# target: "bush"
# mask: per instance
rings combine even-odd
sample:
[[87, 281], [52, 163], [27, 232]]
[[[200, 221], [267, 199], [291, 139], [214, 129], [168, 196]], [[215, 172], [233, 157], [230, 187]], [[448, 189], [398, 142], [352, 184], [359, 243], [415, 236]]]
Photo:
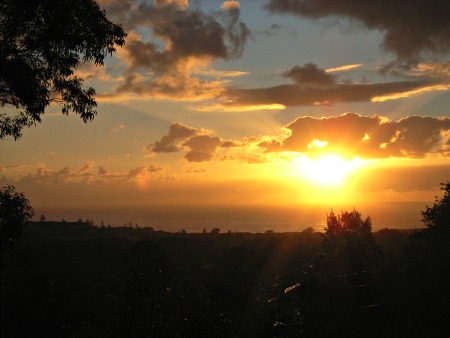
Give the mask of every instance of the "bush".
[[7, 185], [0, 190], [0, 216], [1, 238], [2, 249], [6, 248], [12, 245], [13, 242], [22, 236], [24, 225], [31, 219], [34, 214], [34, 211], [25, 195], [16, 191], [15, 187], [11, 185]]

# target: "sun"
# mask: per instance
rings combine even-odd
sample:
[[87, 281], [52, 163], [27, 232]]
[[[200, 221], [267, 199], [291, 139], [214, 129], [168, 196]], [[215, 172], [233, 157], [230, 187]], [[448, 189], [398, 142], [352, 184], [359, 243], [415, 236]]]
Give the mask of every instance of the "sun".
[[312, 159], [303, 157], [299, 168], [302, 176], [312, 183], [323, 186], [339, 186], [344, 184], [349, 174], [357, 168], [359, 160], [356, 158], [350, 161], [346, 161], [340, 156], [336, 154], [328, 154]]

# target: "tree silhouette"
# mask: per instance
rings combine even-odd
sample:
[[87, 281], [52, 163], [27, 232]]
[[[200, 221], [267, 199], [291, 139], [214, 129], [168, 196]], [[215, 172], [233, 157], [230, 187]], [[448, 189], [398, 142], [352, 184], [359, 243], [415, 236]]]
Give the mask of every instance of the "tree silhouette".
[[441, 190], [444, 191], [444, 196], [440, 199], [436, 197], [435, 204], [431, 207], [427, 206], [425, 211], [422, 212], [423, 219], [422, 220], [428, 229], [423, 230], [422, 238], [428, 246], [428, 253], [444, 263], [448, 266], [448, 261], [450, 258], [450, 250], [448, 249], [448, 245], [450, 238], [450, 182], [448, 181], [445, 183], [441, 183]]
[[22, 235], [24, 225], [25, 225], [34, 214], [34, 212], [29, 202], [25, 197], [23, 193], [18, 193], [13, 185], [7, 185], [0, 190], [0, 216], [1, 238], [2, 250], [8, 247], [18, 238]]
[[345, 264], [347, 269], [360, 269], [369, 265], [376, 254], [376, 249], [375, 240], [372, 231], [372, 226], [370, 216], [363, 220], [360, 213], [354, 209], [352, 212], [343, 211], [339, 216], [332, 212], [327, 216], [327, 225], [324, 230], [323, 248], [326, 255], [336, 257], [340, 263]]
[[92, 62], [97, 66], [103, 65], [105, 57], [115, 52], [115, 45], [123, 46], [126, 35], [121, 27], [109, 21], [94, 0], [3, 0], [0, 4], [0, 107], [8, 106], [14, 108], [12, 113], [0, 113], [0, 139], [11, 135], [16, 139], [21, 137], [22, 129], [40, 122], [45, 109], [52, 101], [61, 104], [63, 114], [73, 111], [81, 117], [84, 122], [92, 120], [96, 114], [95, 90], [91, 87], [85, 89], [80, 78], [73, 74], [81, 62]]
[[426, 207], [426, 210], [422, 212], [423, 221], [429, 230], [434, 229], [437, 231], [450, 231], [450, 182], [448, 181], [445, 183], [441, 183], [441, 188], [444, 192], [444, 196], [440, 199], [436, 198], [435, 202], [433, 207]]

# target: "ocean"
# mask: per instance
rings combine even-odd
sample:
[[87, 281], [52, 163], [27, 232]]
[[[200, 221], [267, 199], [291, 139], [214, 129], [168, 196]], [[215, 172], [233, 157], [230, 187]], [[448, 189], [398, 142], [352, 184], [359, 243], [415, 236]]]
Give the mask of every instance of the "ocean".
[[73, 221], [91, 219], [97, 226], [101, 224], [115, 226], [130, 225], [142, 227], [151, 227], [155, 230], [161, 230], [171, 232], [178, 232], [182, 230], [189, 232], [202, 232], [205, 228], [208, 232], [214, 228], [218, 228], [223, 232], [263, 232], [270, 230], [277, 232], [298, 232], [312, 226], [315, 231], [322, 231], [326, 223], [326, 217], [332, 210], [336, 213], [343, 211], [351, 211], [354, 207], [361, 213], [363, 218], [371, 216], [374, 231], [384, 228], [406, 229], [423, 227], [421, 211], [425, 210], [425, 205], [432, 203], [410, 202], [398, 202], [396, 203], [371, 203], [370, 205], [334, 207], [318, 206], [233, 206], [188, 205], [162, 205], [98, 207], [39, 207], [35, 209], [36, 214], [33, 220], [39, 220], [42, 214], [47, 221]]

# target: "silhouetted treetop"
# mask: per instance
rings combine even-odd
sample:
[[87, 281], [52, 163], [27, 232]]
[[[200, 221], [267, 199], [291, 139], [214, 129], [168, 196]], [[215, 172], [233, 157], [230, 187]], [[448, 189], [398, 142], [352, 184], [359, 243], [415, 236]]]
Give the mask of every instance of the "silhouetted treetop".
[[369, 267], [378, 259], [379, 251], [376, 245], [372, 230], [372, 226], [370, 216], [364, 220], [359, 212], [355, 210], [349, 212], [345, 211], [337, 215], [332, 211], [327, 217], [327, 223], [322, 244], [324, 252], [328, 257], [335, 259], [332, 264], [341, 266], [341, 268], [335, 267], [338, 270], [347, 270], [351, 271]]
[[373, 242], [372, 226], [370, 216], [363, 220], [359, 211], [354, 210], [350, 212], [344, 211], [339, 215], [337, 215], [332, 211], [327, 217], [327, 226], [325, 227], [324, 242], [324, 247], [325, 251], [332, 251], [347, 246], [350, 242], [358, 240], [365, 242], [366, 241]]
[[103, 65], [105, 57], [116, 51], [116, 45], [123, 47], [126, 35], [121, 27], [109, 21], [94, 0], [2, 0], [0, 4], [0, 107], [9, 106], [16, 110], [14, 114], [0, 113], [0, 139], [10, 135], [16, 139], [20, 138], [22, 129], [40, 122], [45, 109], [52, 101], [62, 105], [62, 112], [67, 115], [70, 110], [80, 115], [84, 122], [92, 120], [96, 114], [95, 90], [91, 87], [85, 89], [80, 78], [73, 74], [81, 62], [91, 62], [98, 66]]
[[424, 224], [430, 229], [444, 230], [449, 231], [450, 229], [450, 182], [448, 181], [445, 183], [441, 183], [441, 188], [444, 192], [444, 196], [440, 199], [436, 198], [435, 202], [433, 207], [426, 207], [426, 210], [422, 212], [423, 220]]

